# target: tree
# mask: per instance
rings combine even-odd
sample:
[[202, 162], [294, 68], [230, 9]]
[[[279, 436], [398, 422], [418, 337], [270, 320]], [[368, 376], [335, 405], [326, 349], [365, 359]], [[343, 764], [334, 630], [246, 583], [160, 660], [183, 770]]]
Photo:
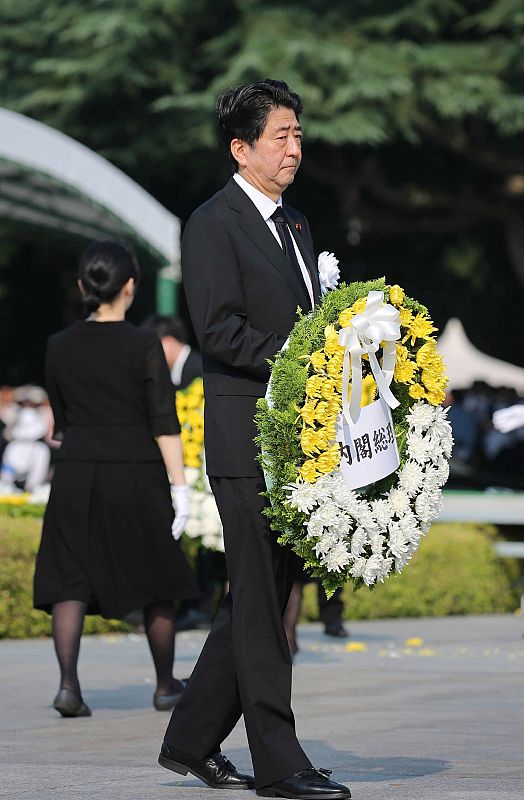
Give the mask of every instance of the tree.
[[508, 349], [522, 333], [520, 317], [507, 312], [503, 334], [489, 332], [477, 312], [488, 313], [496, 291], [515, 310], [521, 302], [524, 283], [524, 19], [521, 0], [347, 0], [285, 2], [266, 0], [97, 0], [48, 0], [44, 10], [38, 0], [0, 1], [0, 103], [50, 123], [86, 143], [124, 169], [182, 218], [224, 180], [227, 167], [218, 168], [213, 109], [217, 93], [230, 85], [270, 75], [287, 80], [303, 97], [306, 150], [300, 196], [314, 222], [321, 247], [336, 247], [355, 275], [371, 277], [384, 272], [384, 263], [394, 262], [394, 273], [416, 289], [422, 285], [442, 322], [451, 311], [469, 319], [479, 344], [495, 354], [522, 360], [522, 351], [509, 355]]

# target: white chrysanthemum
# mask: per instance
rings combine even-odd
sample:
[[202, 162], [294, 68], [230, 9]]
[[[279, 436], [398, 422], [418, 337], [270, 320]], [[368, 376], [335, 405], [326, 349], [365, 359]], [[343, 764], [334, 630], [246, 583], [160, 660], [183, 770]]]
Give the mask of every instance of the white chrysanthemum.
[[340, 508], [342, 508], [353, 516], [357, 513], [361, 503], [356, 493], [352, 490], [348, 489], [340, 470], [338, 470], [331, 476], [331, 481], [329, 489], [330, 495]]
[[415, 509], [416, 513], [422, 522], [430, 522], [439, 514], [442, 498], [441, 492], [437, 490], [432, 492], [422, 492], [417, 498], [415, 502]]
[[408, 459], [405, 463], [399, 474], [399, 487], [405, 491], [410, 496], [412, 496], [418, 492], [422, 484], [423, 477], [421, 467], [416, 461]]
[[449, 427], [449, 430], [441, 435], [440, 435], [439, 439], [440, 443], [440, 448], [444, 456], [449, 459], [451, 456], [454, 442], [451, 431], [451, 427]]
[[449, 463], [447, 459], [442, 457], [435, 463], [435, 467], [438, 472], [440, 480], [440, 485], [443, 486], [447, 481], [449, 477], [450, 468]]
[[363, 557], [359, 557], [355, 559], [355, 560], [352, 566], [349, 571], [350, 575], [354, 578], [358, 578], [362, 577], [366, 568], [367, 563], [367, 559]]
[[373, 554], [366, 562], [366, 566], [362, 575], [362, 578], [365, 584], [369, 586], [373, 585], [377, 579], [382, 581], [389, 571], [389, 560], [377, 554]]
[[428, 522], [421, 521], [419, 525], [420, 531], [422, 535], [426, 535], [429, 531], [431, 527], [431, 521], [426, 521]]
[[429, 453], [430, 445], [429, 440], [418, 432], [408, 433], [407, 442], [407, 452], [409, 457], [420, 464], [424, 464], [430, 457]]
[[196, 482], [197, 482], [201, 475], [201, 471], [198, 468], [186, 467], [184, 469], [184, 473], [186, 481], [189, 487], [193, 487]]
[[340, 274], [338, 266], [339, 262], [333, 253], [329, 253], [326, 251], [322, 251], [318, 257], [318, 269], [320, 282], [323, 295], [327, 290], [331, 290], [336, 288], [339, 282]]
[[314, 508], [318, 501], [318, 492], [314, 485], [306, 483], [301, 483], [299, 484], [293, 484], [285, 488], [290, 490], [289, 499], [289, 503], [303, 513], [308, 513]]
[[395, 558], [395, 571], [400, 574], [407, 563], [411, 560], [413, 553], [409, 547], [401, 556]]
[[376, 554], [383, 555], [384, 550], [385, 536], [380, 533], [376, 531], [372, 531], [369, 536], [369, 540], [371, 548], [371, 553]]
[[408, 494], [402, 488], [392, 488], [389, 494], [389, 502], [392, 508], [393, 512], [400, 516], [406, 513], [410, 510], [410, 502]]
[[338, 505], [333, 501], [328, 499], [326, 502], [320, 504], [312, 516], [316, 516], [322, 520], [324, 526], [328, 527], [337, 523], [339, 519], [341, 511]]
[[391, 554], [397, 558], [401, 558], [410, 550], [401, 527], [398, 522], [392, 522], [388, 529], [388, 546]]
[[310, 516], [310, 517], [306, 524], [307, 532], [307, 539], [315, 538], [320, 536], [323, 532], [325, 527], [322, 517], [315, 512]]
[[405, 540], [412, 545], [418, 545], [421, 535], [421, 531], [418, 525], [418, 521], [413, 512], [410, 512], [399, 520], [398, 524]]
[[393, 515], [393, 510], [388, 499], [379, 499], [371, 501], [371, 507], [373, 515], [376, 520], [378, 525], [381, 530], [386, 530], [387, 526]]
[[353, 532], [351, 536], [351, 555], [353, 559], [359, 558], [362, 554], [365, 547], [369, 540], [368, 534], [366, 530], [361, 527], [357, 527]]
[[329, 531], [324, 531], [319, 540], [315, 545], [314, 548], [317, 557], [326, 554], [339, 543], [339, 538], [337, 534], [332, 532], [328, 530]]
[[369, 504], [364, 502], [360, 504], [359, 508], [355, 514], [355, 518], [360, 526], [371, 532], [375, 530], [377, 531], [380, 529]]
[[423, 431], [429, 428], [432, 424], [435, 417], [434, 407], [428, 403], [423, 401], [419, 401], [413, 405], [410, 411], [406, 416], [407, 422], [415, 429]]
[[321, 558], [321, 563], [331, 572], [338, 572], [350, 563], [350, 556], [345, 543], [340, 542]]
[[338, 519], [334, 524], [329, 527], [329, 530], [337, 534], [340, 538], [345, 537], [349, 535], [354, 525], [353, 519], [348, 515], [342, 512], [341, 512]]
[[447, 417], [448, 410], [439, 406], [434, 408], [434, 419], [431, 427], [433, 432], [440, 437], [443, 437], [447, 435], [451, 432], [451, 425]]

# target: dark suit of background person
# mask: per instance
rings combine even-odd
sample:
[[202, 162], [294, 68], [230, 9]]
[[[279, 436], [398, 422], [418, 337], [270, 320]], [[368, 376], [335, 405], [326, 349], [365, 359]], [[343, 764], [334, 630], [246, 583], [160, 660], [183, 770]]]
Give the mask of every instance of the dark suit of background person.
[[[223, 189], [195, 211], [188, 222], [182, 240], [182, 274], [189, 310], [203, 358], [205, 397], [205, 438], [207, 470], [223, 523], [230, 590], [222, 604], [188, 686], [172, 716], [159, 761], [177, 771], [176, 754], [188, 754], [183, 763], [192, 765], [189, 757], [203, 759], [217, 751], [243, 713], [258, 791], [306, 771], [304, 780], [320, 780], [297, 740], [291, 704], [291, 658], [281, 618], [294, 577], [289, 551], [280, 547], [262, 511], [267, 502], [260, 494], [267, 488], [257, 459], [255, 416], [257, 399], [265, 395], [270, 372], [268, 363], [283, 345], [297, 319], [297, 306], [308, 312], [313, 303], [303, 278], [298, 274], [256, 206], [234, 175]], [[308, 273], [315, 301], [319, 298], [319, 279], [308, 222], [302, 214], [286, 205], [289, 225]], [[289, 133], [290, 157], [300, 163], [300, 143], [293, 127]], [[270, 112], [256, 146], [261, 153], [272, 119]]]

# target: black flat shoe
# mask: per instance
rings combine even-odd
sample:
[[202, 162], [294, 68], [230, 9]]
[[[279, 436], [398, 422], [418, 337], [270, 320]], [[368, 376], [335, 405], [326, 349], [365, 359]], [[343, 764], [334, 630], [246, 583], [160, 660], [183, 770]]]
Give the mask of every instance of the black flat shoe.
[[198, 778], [210, 788], [235, 789], [253, 789], [255, 784], [251, 776], [238, 773], [233, 764], [220, 752], [216, 753], [204, 760], [196, 758], [169, 746], [164, 741], [158, 760], [160, 765], [182, 775], [187, 775], [188, 772]]
[[187, 686], [189, 682], [189, 678], [185, 678], [178, 681], [182, 686], [182, 690], [178, 692], [166, 695], [155, 692], [153, 696], [153, 705], [157, 711], [168, 711], [174, 708], [182, 697], [183, 691]]
[[158, 711], [169, 711], [173, 709], [178, 703], [182, 697], [183, 691], [172, 694], [167, 695], [155, 693], [153, 696], [153, 702], [154, 708]]
[[53, 702], [53, 708], [59, 712], [62, 717], [86, 717], [92, 714], [91, 710], [72, 690], [65, 688], [60, 689]]
[[349, 638], [349, 633], [341, 622], [336, 622], [331, 624], [327, 624], [325, 627], [324, 634], [328, 636], [339, 638]]
[[348, 787], [329, 780], [330, 770], [318, 770], [311, 768], [299, 772], [283, 780], [266, 787], [257, 790], [256, 794], [261, 797], [278, 798], [295, 798], [299, 800], [344, 800], [351, 797], [351, 793]]

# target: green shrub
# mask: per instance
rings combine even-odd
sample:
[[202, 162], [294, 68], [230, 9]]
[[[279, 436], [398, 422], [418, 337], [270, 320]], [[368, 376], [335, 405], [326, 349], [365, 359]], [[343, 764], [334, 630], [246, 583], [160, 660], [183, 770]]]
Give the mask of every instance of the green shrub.
[[[22, 514], [18, 508], [0, 513], [0, 638], [24, 638], [50, 635], [51, 629], [50, 617], [47, 613], [33, 609], [32, 598], [33, 579], [35, 559], [39, 543], [42, 523], [41, 517], [35, 514]], [[87, 616], [84, 630], [86, 634], [101, 633], [130, 630], [129, 626], [121, 621], [105, 620], [100, 617]]]
[[[493, 547], [496, 529], [487, 525], [453, 523], [455, 524], [435, 524], [402, 574], [392, 576], [371, 591], [364, 588], [354, 592], [349, 585], [344, 588], [345, 615], [346, 619], [365, 619], [395, 617], [442, 616], [457, 614], [481, 614], [513, 612], [518, 605], [520, 593], [518, 586], [520, 570], [517, 560], [496, 557]], [[307, 584], [304, 595], [303, 619], [318, 619], [315, 585]]]

